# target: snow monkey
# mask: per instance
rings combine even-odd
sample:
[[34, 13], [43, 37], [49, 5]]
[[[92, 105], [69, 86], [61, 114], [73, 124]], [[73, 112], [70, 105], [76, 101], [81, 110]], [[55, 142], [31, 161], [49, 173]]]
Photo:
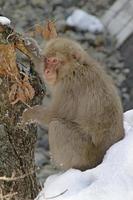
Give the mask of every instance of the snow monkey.
[[[33, 48], [36, 52], [40, 52], [37, 45], [31, 40], [25, 40], [25, 45], [29, 52], [33, 53], [33, 61], [35, 64], [35, 69], [44, 77], [44, 81], [48, 86], [52, 95], [51, 103], [47, 106], [42, 106], [40, 105], [30, 108], [23, 113], [23, 120], [26, 122], [30, 120], [34, 121], [42, 125], [48, 125], [50, 150], [55, 164], [63, 169], [76, 168], [82, 170], [92, 168], [101, 163], [107, 149], [112, 145], [124, 137], [123, 120], [123, 111], [120, 98], [114, 85], [111, 79], [97, 62], [91, 58], [83, 48], [79, 44], [72, 40], [59, 37], [48, 41], [40, 56], [35, 55]], [[32, 46], [28, 44], [33, 43]]]

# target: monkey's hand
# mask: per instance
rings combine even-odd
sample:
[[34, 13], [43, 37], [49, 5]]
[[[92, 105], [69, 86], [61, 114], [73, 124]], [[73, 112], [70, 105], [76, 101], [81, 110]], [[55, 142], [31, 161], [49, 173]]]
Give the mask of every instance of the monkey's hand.
[[36, 123], [34, 122], [38, 123], [43, 126], [44, 125], [48, 124], [50, 120], [50, 113], [48, 109], [43, 106], [39, 105], [37, 105], [24, 111], [22, 115], [22, 121], [25, 123]]
[[25, 37], [27, 38], [24, 38], [23, 42], [24, 40], [24, 44], [26, 48], [31, 54], [33, 56], [38, 57], [36, 58], [41, 58], [42, 54], [42, 51], [39, 46], [36, 40], [33, 39], [29, 37]]
[[22, 121], [25, 123], [29, 123], [27, 122], [31, 123], [38, 122], [38, 117], [42, 108], [43, 107], [38, 105], [33, 107], [32, 107], [25, 110], [22, 115]]

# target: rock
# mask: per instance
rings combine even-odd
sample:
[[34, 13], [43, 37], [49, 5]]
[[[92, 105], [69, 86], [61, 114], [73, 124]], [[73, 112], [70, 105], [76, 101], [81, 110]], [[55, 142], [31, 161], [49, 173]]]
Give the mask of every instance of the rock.
[[76, 27], [78, 29], [82, 31], [89, 31], [93, 33], [99, 33], [103, 32], [104, 28], [103, 25], [99, 19], [95, 16], [91, 15], [80, 9], [76, 9], [72, 14], [72, 15], [67, 18], [66, 22], [68, 26]]
[[67, 18], [73, 13], [76, 8], [77, 7], [73, 6], [71, 7], [70, 7], [65, 10], [66, 14], [66, 18]]
[[124, 68], [123, 71], [125, 74], [129, 74], [130, 70], [129, 68]]
[[0, 77], [0, 86], [2, 83], [2, 79]]
[[37, 128], [37, 136], [38, 140], [42, 139], [43, 136], [44, 138], [46, 133], [47, 135], [47, 130], [48, 132], [47, 128], [42, 128], [42, 127], [38, 125]]
[[115, 67], [119, 69], [123, 69], [124, 67], [124, 63], [122, 62], [118, 62]]
[[43, 150], [45, 149], [41, 148], [37, 148], [35, 154], [35, 164], [39, 167], [43, 166], [44, 165], [49, 163], [49, 156], [47, 152]]
[[57, 169], [50, 165], [46, 165], [40, 169], [38, 175], [37, 176], [41, 182], [43, 184], [47, 177], [53, 174], [55, 174], [61, 171]]
[[64, 7], [67, 8], [73, 6], [78, 5], [79, 1], [77, 0], [62, 0], [63, 4]]
[[125, 93], [124, 92], [122, 96], [126, 102], [129, 102], [130, 98], [129, 94]]
[[118, 62], [119, 61], [115, 58], [116, 57], [112, 55], [112, 57], [111, 55], [108, 59], [108, 62], [110, 66], [116, 66]]
[[48, 135], [46, 134], [44, 135], [43, 135], [41, 139], [38, 139], [37, 143], [37, 147], [40, 147], [46, 150], [49, 150]]
[[63, 1], [61, 0], [55, 0], [52, 2], [52, 6], [61, 6], [63, 3]]
[[44, 8], [46, 4], [47, 3], [43, 0], [31, 0], [31, 4], [36, 7], [39, 7]]
[[102, 63], [103, 63], [103, 59], [104, 61], [106, 56], [104, 53], [100, 52], [95, 52], [94, 54], [93, 52], [93, 57], [98, 61]]
[[85, 40], [84, 35], [80, 34], [82, 33], [75, 34], [77, 33], [71, 30], [69, 30], [65, 33], [66, 37], [67, 37], [74, 40], [80, 41], [84, 41]]
[[122, 87], [122, 92], [125, 93], [127, 92], [127, 88], [125, 86], [123, 89]]
[[119, 86], [123, 83], [123, 80], [124, 82], [126, 78], [123, 74], [119, 74], [117, 77], [118, 82]]
[[37, 145], [36, 143], [37, 147], [40, 147], [46, 150], [49, 150], [49, 146], [48, 139], [47, 129], [44, 129], [39, 126], [37, 128], [37, 137], [38, 141], [37, 139]]
[[37, 15], [35, 11], [34, 13], [33, 10], [31, 6], [26, 6], [25, 11], [25, 16], [27, 20], [28, 18], [28, 21], [35, 21], [37, 19]]
[[87, 32], [84, 34], [85, 39], [91, 44], [89, 45], [94, 45], [95, 44], [96, 36], [94, 34]]
[[5, 131], [4, 125], [2, 124], [0, 124], [0, 137], [5, 137], [7, 133]]
[[66, 28], [66, 21], [64, 20], [58, 20], [56, 24], [57, 32], [64, 32]]
[[103, 45], [105, 41], [105, 37], [104, 39], [103, 35], [97, 35], [95, 41], [95, 45], [98, 46]]

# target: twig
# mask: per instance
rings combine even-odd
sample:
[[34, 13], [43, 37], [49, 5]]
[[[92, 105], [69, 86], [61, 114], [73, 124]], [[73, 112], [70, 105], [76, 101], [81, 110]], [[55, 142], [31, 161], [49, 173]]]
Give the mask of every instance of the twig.
[[21, 100], [21, 102], [29, 108], [32, 108], [30, 105], [25, 102]]
[[5, 177], [7, 176], [0, 177], [0, 181], [5, 181], [10, 182], [11, 181], [15, 181], [19, 179], [22, 179], [28, 176], [29, 175], [34, 173], [36, 171], [32, 171], [32, 172], [16, 177], [12, 176], [13, 177]]
[[11, 192], [5, 195], [3, 193], [1, 187], [0, 189], [0, 200], [9, 199], [10, 197], [10, 200], [13, 196], [17, 195], [17, 192], [15, 192], [11, 193]]
[[69, 190], [67, 188], [66, 190], [57, 195], [50, 197], [45, 197], [45, 200], [52, 199], [56, 198], [64, 194]]
[[3, 200], [9, 198], [11, 199], [13, 196], [17, 195], [17, 192], [13, 192], [15, 193], [10, 193], [6, 195], [1, 196], [0, 194], [1, 197]]

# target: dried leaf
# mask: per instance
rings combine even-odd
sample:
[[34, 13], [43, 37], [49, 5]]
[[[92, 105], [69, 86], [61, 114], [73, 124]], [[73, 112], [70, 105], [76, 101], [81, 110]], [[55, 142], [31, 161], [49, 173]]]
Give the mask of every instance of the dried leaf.
[[14, 44], [0, 44], [0, 53], [1, 51], [0, 56], [0, 74], [6, 75], [8, 74], [12, 75], [11, 74], [15, 76], [18, 76], [19, 73], [17, 68], [16, 59], [16, 54]]
[[26, 82], [23, 84], [25, 88], [24, 91], [25, 94], [28, 99], [32, 99], [34, 97], [35, 93], [34, 89], [33, 88], [30, 84], [29, 82]]
[[4, 29], [2, 25], [0, 23], [0, 33], [4, 32]]
[[18, 87], [17, 95], [17, 99], [23, 102], [25, 102], [29, 99], [25, 96], [24, 90], [25, 88], [24, 89], [23, 85], [22, 85]]
[[16, 83], [11, 86], [11, 90], [9, 96], [9, 101], [11, 102], [15, 101], [15, 96], [17, 92], [17, 84]]
[[15, 44], [15, 48], [19, 49], [22, 53], [31, 58], [31, 54], [29, 52], [25, 47], [24, 43], [22, 39], [19, 39]]
[[52, 21], [48, 21], [44, 27], [38, 24], [35, 25], [35, 30], [34, 31], [35, 35], [39, 35], [45, 39], [48, 40], [54, 38], [58, 37], [57, 36], [56, 27], [54, 22]]
[[[35, 93], [35, 92], [29, 81], [29, 77], [27, 75], [23, 74], [24, 76], [23, 80], [20, 75], [19, 71], [17, 67], [16, 58], [16, 48], [18, 49], [24, 54], [29, 57], [31, 57], [31, 56], [25, 47], [23, 40], [23, 38], [21, 35], [14, 32], [11, 34], [9, 33], [5, 39], [4, 44], [0, 44], [0, 75], [6, 75], [10, 76], [12, 81], [14, 81], [14, 83], [11, 87], [11, 90], [9, 94], [9, 102], [10, 100], [11, 104], [15, 104], [19, 101], [25, 102], [33, 98]], [[5, 26], [1, 28], [1, 25], [0, 27], [0, 31], [3, 35], [3, 31], [6, 31], [6, 27]], [[10, 38], [10, 41], [8, 39]], [[9, 43], [10, 42], [11, 42], [11, 44]]]
[[35, 33], [39, 35], [43, 36], [43, 31], [44, 27], [40, 26], [42, 25], [36, 24], [35, 27]]
[[48, 21], [45, 26], [43, 32], [43, 36], [46, 40], [50, 40], [50, 39], [58, 37], [57, 36], [56, 27], [54, 22], [52, 21]]
[[19, 80], [11, 86], [11, 90], [9, 95], [9, 99], [12, 105], [13, 103], [13, 105], [16, 104], [18, 101], [25, 102], [32, 99], [34, 97], [35, 93], [35, 92], [28, 79], [28, 77], [26, 74], [23, 80]]

